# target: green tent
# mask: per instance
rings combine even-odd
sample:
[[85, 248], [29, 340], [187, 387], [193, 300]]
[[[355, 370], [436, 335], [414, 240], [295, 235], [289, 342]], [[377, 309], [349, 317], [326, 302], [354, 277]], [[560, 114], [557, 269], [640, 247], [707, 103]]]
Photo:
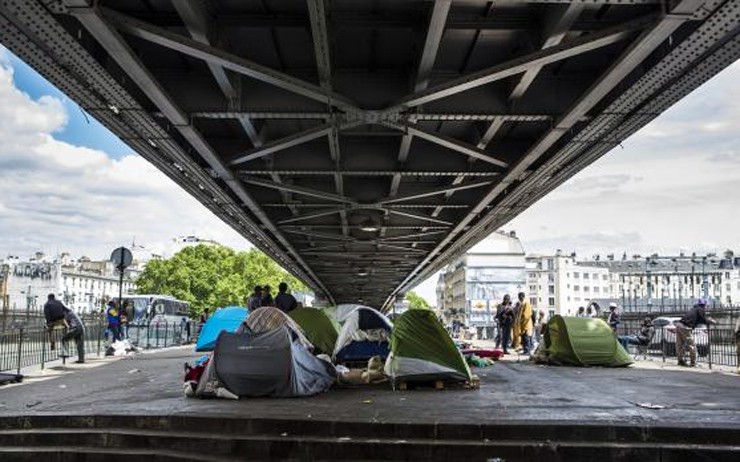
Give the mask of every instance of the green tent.
[[390, 344], [390, 354], [386, 361], [385, 372], [393, 381], [402, 380], [406, 381], [423, 380], [459, 380], [463, 381], [471, 379], [471, 373], [464, 359], [447, 332], [432, 311], [425, 309], [410, 309], [395, 319]]
[[603, 366], [616, 367], [629, 365], [633, 362], [626, 350], [620, 345], [609, 326], [603, 320], [596, 318], [565, 317], [557, 315], [548, 321], [543, 343], [539, 347], [535, 356], [536, 361], [562, 365], [589, 366]]
[[313, 308], [297, 308], [287, 314], [302, 328], [310, 342], [317, 348], [321, 350], [321, 353], [331, 354], [334, 349], [338, 334], [335, 326], [326, 314], [321, 310]]

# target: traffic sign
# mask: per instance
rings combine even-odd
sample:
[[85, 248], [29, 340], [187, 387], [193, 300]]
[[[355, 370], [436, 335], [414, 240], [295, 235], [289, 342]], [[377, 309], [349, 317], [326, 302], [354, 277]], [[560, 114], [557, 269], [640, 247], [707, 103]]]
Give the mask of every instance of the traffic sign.
[[130, 250], [124, 247], [119, 247], [112, 252], [110, 259], [119, 270], [124, 269], [132, 264], [133, 260], [132, 254]]

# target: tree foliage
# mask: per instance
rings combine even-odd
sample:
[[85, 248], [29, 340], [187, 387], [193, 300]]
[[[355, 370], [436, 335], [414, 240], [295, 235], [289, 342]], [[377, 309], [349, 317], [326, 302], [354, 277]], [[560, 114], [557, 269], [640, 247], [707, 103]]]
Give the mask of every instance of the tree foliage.
[[410, 309], [430, 309], [428, 302], [422, 297], [417, 294], [413, 291], [406, 292], [406, 300], [408, 300]]
[[308, 289], [303, 283], [285, 271], [264, 253], [256, 249], [238, 252], [226, 247], [201, 244], [196, 246], [187, 247], [168, 259], [150, 261], [136, 282], [138, 293], [170, 295], [176, 298], [190, 303], [191, 315], [196, 315], [207, 309], [212, 310], [216, 308], [231, 305], [245, 305], [247, 299], [256, 285], [271, 285], [273, 297], [277, 292], [279, 282], [286, 282], [292, 291]]

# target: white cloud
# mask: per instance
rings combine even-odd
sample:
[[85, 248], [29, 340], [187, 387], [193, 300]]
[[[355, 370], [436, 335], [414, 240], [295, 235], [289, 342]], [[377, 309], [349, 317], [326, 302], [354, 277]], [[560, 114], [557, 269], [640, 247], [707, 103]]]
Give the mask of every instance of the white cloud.
[[740, 108], [736, 103], [740, 98], [740, 62], [730, 67], [663, 114], [601, 159], [585, 169], [516, 218], [505, 227], [516, 229], [528, 251], [550, 253], [558, 248], [583, 254], [675, 252], [680, 250], [721, 251], [729, 247], [740, 251], [740, 240], [736, 231], [740, 228], [740, 197], [737, 192], [740, 181]]
[[0, 183], [0, 255], [10, 254], [23, 256], [37, 250], [53, 253], [64, 250], [103, 259], [115, 247], [130, 243], [135, 235], [137, 243], [156, 248], [178, 235], [193, 234], [242, 248], [249, 247], [248, 242], [227, 226], [144, 159], [132, 153], [115, 160], [102, 151], [74, 145], [56, 139], [54, 133], [64, 127], [68, 117], [60, 99], [47, 96], [34, 100], [14, 86], [12, 69], [0, 50], [0, 127], [0, 169], [3, 179]]

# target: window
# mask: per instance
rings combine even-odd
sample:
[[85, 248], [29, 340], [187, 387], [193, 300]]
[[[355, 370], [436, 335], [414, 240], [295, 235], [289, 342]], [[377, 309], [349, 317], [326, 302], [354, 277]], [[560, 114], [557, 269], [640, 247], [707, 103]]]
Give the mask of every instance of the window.
[[548, 306], [552, 307], [555, 306], [555, 298], [553, 297], [549, 297], [548, 300]]
[[547, 269], [550, 270], [554, 269], [554, 263], [553, 259], [548, 259], [547, 262]]
[[555, 294], [555, 287], [553, 285], [549, 285], [551, 286], [548, 286], [548, 294], [553, 295]]
[[566, 273], [566, 277], [569, 278], [570, 278], [570, 273]]
[[599, 293], [600, 291], [599, 287], [594, 287], [593, 290], [594, 293]]
[[568, 296], [567, 299], [567, 301], [570, 301], [570, 296]]
[[583, 279], [585, 280], [589, 279], [590, 276], [589, 273], [583, 273]]
[[588, 286], [584, 286], [583, 289], [583, 291], [587, 293], [590, 292], [590, 287]]
[[573, 275], [574, 279], [579, 279], [580, 275], [580, 273], [576, 272], [574, 272]]
[[555, 280], [554, 274], [552, 273], [548, 273], [548, 282], [554, 282]]
[[578, 285], [574, 285], [573, 288], [574, 291], [580, 291], [580, 286]]
[[548, 311], [549, 313], [549, 318], [551, 318], [555, 315], [555, 311], [554, 310], [550, 310]]
[[537, 304], [537, 298], [535, 297], [530, 297], [530, 303], [534, 306], [538, 305]]
[[574, 301], [578, 302], [582, 300], [581, 299], [580, 297], [576, 297], [575, 296]]
[[608, 280], [608, 276], [609, 275], [605, 274], [603, 275], [602, 276], [602, 280], [606, 281]]

